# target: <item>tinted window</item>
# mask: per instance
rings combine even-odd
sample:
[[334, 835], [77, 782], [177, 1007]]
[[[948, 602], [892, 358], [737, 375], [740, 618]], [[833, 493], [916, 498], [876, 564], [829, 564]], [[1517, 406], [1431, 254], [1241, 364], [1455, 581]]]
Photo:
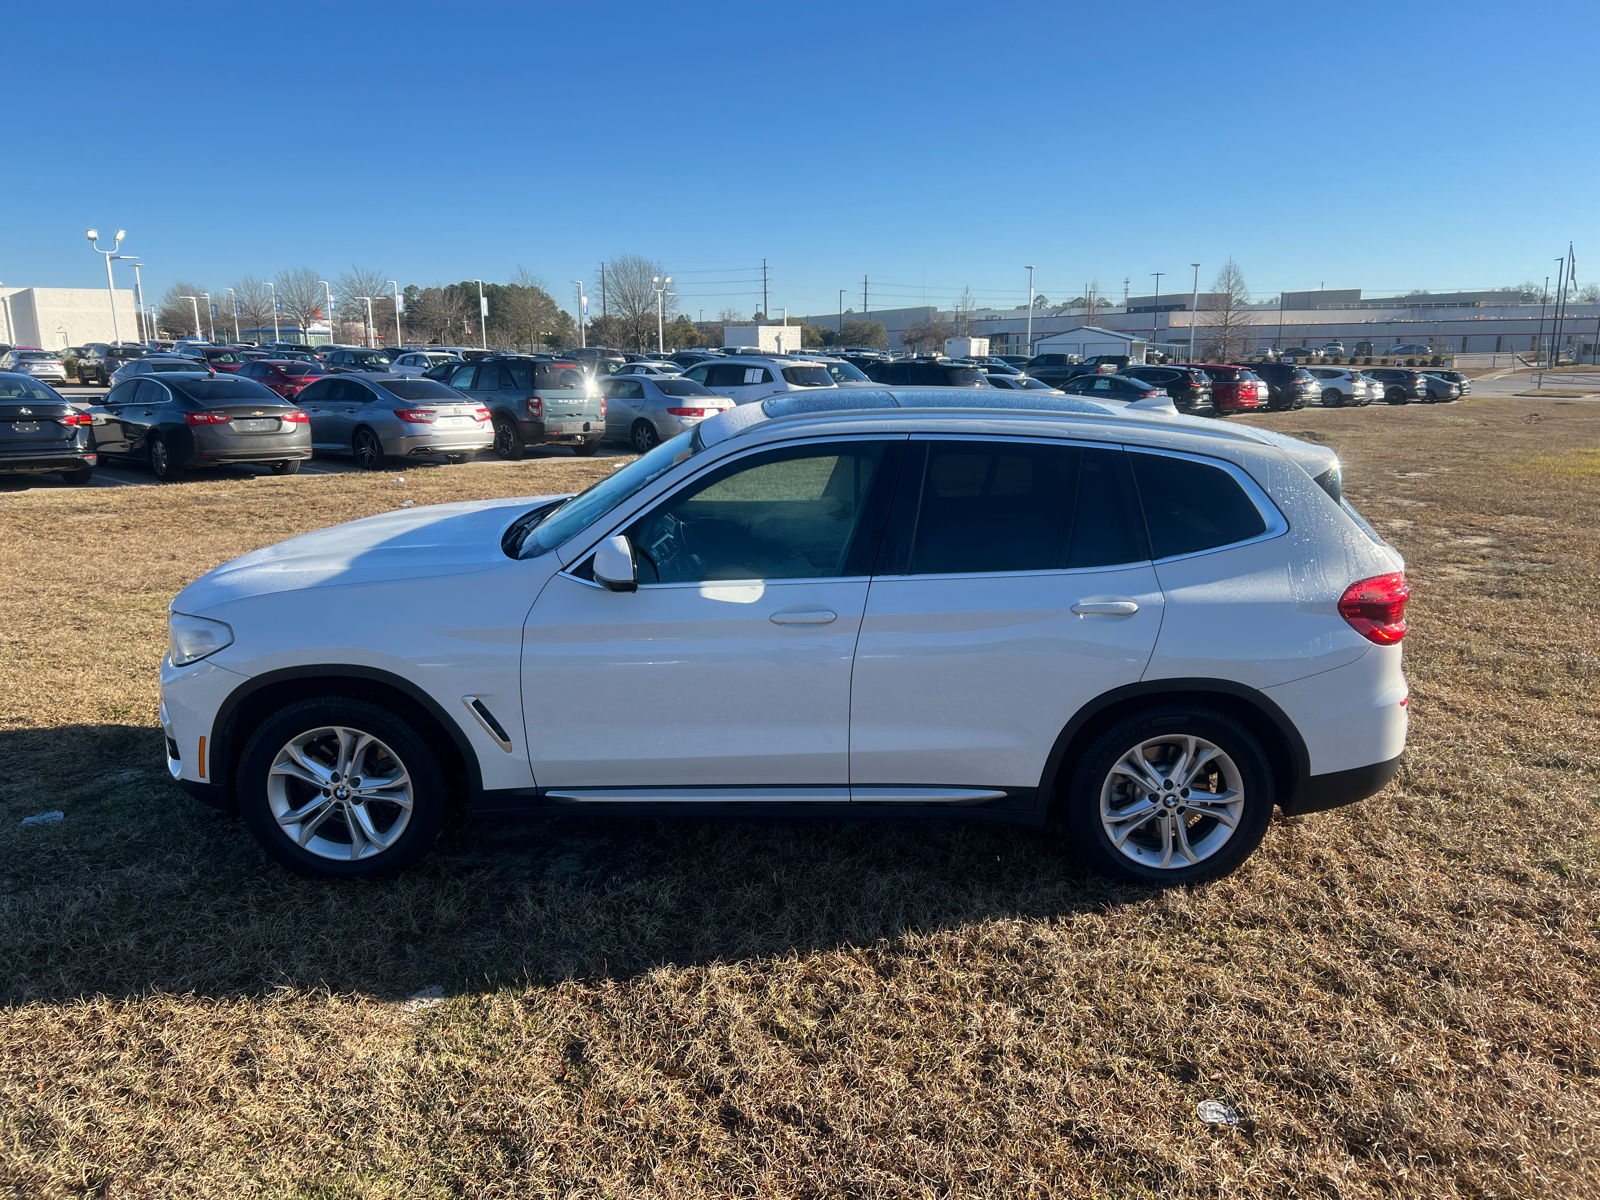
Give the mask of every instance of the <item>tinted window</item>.
[[849, 363], [840, 362], [827, 364], [825, 369], [836, 382], [868, 382], [867, 376]]
[[309, 385], [298, 394], [297, 402], [302, 404], [324, 402], [328, 401], [331, 397], [336, 381], [332, 379], [323, 379]]
[[463, 398], [456, 390], [436, 381], [421, 379], [400, 381], [387, 381], [382, 384], [383, 389], [395, 396], [408, 401], [427, 401], [431, 400], [461, 402]]
[[1146, 453], [1132, 453], [1130, 457], [1155, 558], [1193, 553], [1254, 538], [1266, 531], [1266, 521], [1237, 481], [1226, 470], [1190, 460]]
[[292, 377], [319, 376], [325, 373], [319, 365], [299, 362], [279, 364], [276, 369], [283, 374]]
[[879, 571], [900, 574], [988, 573], [1101, 566], [1141, 560], [1122, 452], [1045, 443], [957, 442], [934, 441], [914, 446], [904, 469]]
[[705, 382], [708, 387], [723, 387], [742, 386], [745, 382], [744, 377], [745, 369], [742, 365], [728, 364], [712, 364], [705, 368], [707, 372]]
[[705, 396], [714, 394], [708, 389], [692, 380], [684, 379], [663, 379], [652, 381], [657, 389], [665, 395], [678, 397], [687, 396]]
[[683, 583], [713, 580], [815, 578], [865, 573], [865, 563], [850, 554], [889, 442], [865, 442], [809, 446], [765, 452], [728, 465], [678, 492], [630, 528], [629, 534], [638, 552], [641, 582]]
[[[131, 380], [120, 384], [111, 390], [103, 403], [107, 407], [111, 407], [126, 404], [132, 401], [138, 386], [138, 380]], [[4, 381], [4, 386], [8, 389], [12, 387], [11, 381]], [[38, 398], [26, 395], [21, 398]], [[13, 398], [10, 394], [5, 398]]]
[[454, 371], [449, 380], [450, 386], [459, 389], [468, 390], [472, 388], [474, 376], [478, 368], [471, 366], [463, 366]]
[[501, 385], [500, 367], [495, 364], [483, 364], [478, 369], [478, 374], [474, 390], [483, 391], [495, 391], [500, 389]]
[[787, 367], [782, 369], [782, 376], [791, 385], [802, 387], [826, 387], [834, 385], [834, 378], [825, 367]]
[[707, 383], [711, 367], [707, 365], [699, 365], [691, 368], [684, 373], [684, 378], [694, 382], [703, 384]]
[[173, 389], [200, 404], [251, 403], [266, 402], [276, 404], [282, 404], [281, 398], [262, 385], [251, 380], [229, 377], [212, 379], [189, 379], [172, 381]]
[[170, 393], [160, 384], [149, 378], [144, 378], [137, 381], [137, 390], [135, 395], [129, 403], [152, 407], [164, 405], [172, 398]]

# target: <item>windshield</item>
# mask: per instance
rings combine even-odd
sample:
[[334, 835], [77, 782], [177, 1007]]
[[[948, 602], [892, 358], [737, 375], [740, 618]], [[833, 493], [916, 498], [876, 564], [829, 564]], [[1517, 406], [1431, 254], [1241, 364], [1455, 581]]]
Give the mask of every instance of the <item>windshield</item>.
[[387, 355], [375, 352], [353, 355], [353, 361], [370, 364], [387, 365], [391, 361]]
[[830, 376], [836, 383], [849, 382], [870, 382], [867, 376], [851, 364], [842, 362], [828, 363], [825, 368]]
[[423, 401], [436, 400], [460, 403], [466, 399], [459, 391], [440, 382], [424, 379], [401, 380], [383, 382], [382, 387], [392, 394], [402, 399], [412, 401]]
[[62, 398], [57, 393], [27, 376], [17, 375], [0, 376], [0, 400], [54, 401]]
[[147, 363], [150, 372], [173, 373], [208, 374], [207, 368], [196, 360], [175, 361], [169, 360], [152, 360]]
[[58, 356], [54, 353], [42, 351], [22, 351], [18, 353], [18, 359], [22, 361], [58, 361]]
[[627, 500], [679, 463], [699, 452], [699, 448], [691, 444], [692, 433], [684, 433], [657, 446], [651, 451], [569, 499], [553, 510], [524, 535], [517, 557], [523, 559], [537, 558], [562, 544]]
[[278, 369], [282, 374], [295, 377], [324, 375], [325, 371], [318, 365], [301, 362], [276, 364]]

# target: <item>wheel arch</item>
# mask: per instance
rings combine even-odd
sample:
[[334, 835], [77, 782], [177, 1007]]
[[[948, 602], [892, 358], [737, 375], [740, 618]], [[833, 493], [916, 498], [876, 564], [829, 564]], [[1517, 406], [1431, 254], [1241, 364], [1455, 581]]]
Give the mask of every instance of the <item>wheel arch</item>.
[[1232, 681], [1206, 678], [1175, 678], [1143, 681], [1108, 691], [1081, 707], [1059, 734], [1046, 761], [1038, 791], [1040, 808], [1047, 811], [1056, 801], [1057, 787], [1069, 777], [1074, 764], [1098, 734], [1117, 720], [1157, 703], [1190, 702], [1214, 707], [1236, 718], [1258, 737], [1273, 769], [1279, 804], [1288, 800], [1299, 781], [1310, 774], [1310, 753], [1297, 727], [1276, 703], [1256, 689]]
[[243, 749], [255, 727], [272, 712], [298, 700], [325, 694], [337, 694], [384, 705], [416, 727], [439, 757], [447, 779], [466, 779], [467, 795], [460, 799], [469, 802], [483, 792], [481, 767], [473, 747], [461, 727], [432, 696], [402, 677], [377, 668], [349, 665], [318, 665], [286, 668], [251, 678], [230, 693], [216, 711], [211, 728], [210, 756], [215, 780], [225, 789], [227, 811], [238, 814], [235, 778]]

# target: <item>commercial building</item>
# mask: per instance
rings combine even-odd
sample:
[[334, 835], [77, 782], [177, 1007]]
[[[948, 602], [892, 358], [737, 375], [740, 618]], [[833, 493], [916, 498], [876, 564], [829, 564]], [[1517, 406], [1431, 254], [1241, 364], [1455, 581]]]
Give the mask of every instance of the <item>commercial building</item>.
[[[55, 350], [96, 342], [112, 342], [119, 334], [122, 341], [135, 342], [141, 338], [133, 291], [121, 288], [112, 293], [102, 289], [22, 288], [0, 288], [0, 339], [9, 344]], [[116, 324], [112, 319], [111, 296], [115, 294]]]

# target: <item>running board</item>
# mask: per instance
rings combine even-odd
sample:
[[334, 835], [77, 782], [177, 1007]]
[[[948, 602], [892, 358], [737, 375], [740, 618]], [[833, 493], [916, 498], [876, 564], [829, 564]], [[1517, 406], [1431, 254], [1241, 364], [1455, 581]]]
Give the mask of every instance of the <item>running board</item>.
[[828, 803], [941, 804], [956, 805], [979, 804], [1005, 798], [1005, 790], [937, 787], [778, 787], [726, 786], [722, 787], [628, 788], [586, 788], [552, 789], [543, 793], [543, 799], [581, 803], [725, 803], [742, 804], [765, 803]]

